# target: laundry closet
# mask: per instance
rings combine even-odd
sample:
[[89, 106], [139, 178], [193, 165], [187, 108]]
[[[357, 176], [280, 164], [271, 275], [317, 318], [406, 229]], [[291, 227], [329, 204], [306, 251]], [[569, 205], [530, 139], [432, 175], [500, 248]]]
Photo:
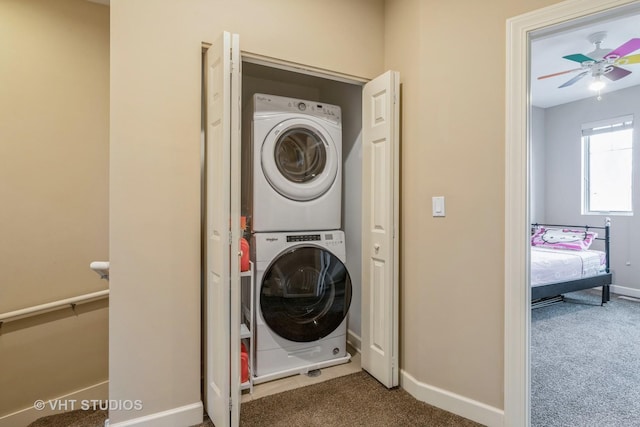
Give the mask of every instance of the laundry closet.
[[[388, 386], [396, 386], [398, 379], [397, 345], [398, 155], [397, 139], [398, 103], [398, 76], [391, 72], [385, 73], [382, 85], [278, 61], [239, 53], [238, 38], [225, 33], [220, 42], [222, 49], [212, 46], [204, 55], [205, 98], [207, 114], [205, 120], [206, 218], [205, 351], [205, 398], [207, 410], [216, 424], [227, 424], [226, 415], [220, 419], [216, 414], [229, 408], [231, 425], [239, 418], [239, 392], [258, 383], [350, 361], [345, 342], [362, 350], [362, 366]], [[335, 139], [336, 131], [340, 139], [336, 181], [340, 196], [305, 212], [296, 210], [286, 189], [280, 191], [260, 164], [262, 141], [268, 141], [270, 132], [286, 134], [288, 128], [277, 129], [279, 121], [259, 127], [256, 117], [259, 110], [269, 119], [284, 109], [292, 113], [304, 111], [313, 118], [325, 120], [327, 132], [317, 140]], [[301, 124], [303, 137], [292, 136], [288, 142], [271, 142], [269, 153], [277, 143], [298, 150], [319, 134], [317, 127]], [[225, 242], [230, 242], [232, 248], [243, 238], [250, 242], [251, 262], [247, 271], [240, 271], [239, 253], [231, 250], [228, 259]], [[291, 213], [290, 226], [277, 215], [270, 215], [266, 226], [254, 220], [270, 208], [286, 217], [288, 206]], [[345, 321], [329, 319], [330, 325], [323, 327], [318, 319], [330, 318], [332, 309], [338, 312], [349, 310]], [[309, 285], [320, 276], [319, 270], [326, 272], [331, 290]], [[289, 288], [284, 282], [296, 275], [310, 286]], [[323, 155], [303, 160], [331, 166], [332, 155]], [[290, 165], [286, 158], [279, 164], [271, 166], [277, 174], [286, 174]], [[320, 307], [296, 306], [296, 299], [319, 302]], [[269, 207], [269, 199], [255, 202], [270, 191], [274, 191], [274, 203]], [[298, 265], [312, 259], [319, 266], [306, 270]], [[294, 180], [308, 179], [299, 170], [291, 170]], [[362, 136], [368, 134], [370, 150], [366, 154]], [[328, 218], [333, 207], [338, 209], [337, 222]], [[264, 174], [262, 186], [256, 185], [255, 174]], [[288, 326], [295, 316], [300, 316], [299, 325]], [[363, 274], [368, 284], [363, 302]], [[299, 218], [307, 214], [312, 217], [310, 224]], [[225, 93], [228, 86], [231, 92], [229, 107]], [[314, 217], [316, 209], [330, 209]], [[226, 294], [225, 277], [232, 286]], [[337, 307], [330, 307], [330, 300], [338, 301]], [[275, 202], [277, 196], [285, 196], [280, 203]], [[296, 270], [289, 274], [282, 272], [288, 268]], [[270, 310], [271, 300], [279, 304]], [[322, 254], [310, 253], [320, 247]], [[224, 50], [232, 47], [230, 57]]]

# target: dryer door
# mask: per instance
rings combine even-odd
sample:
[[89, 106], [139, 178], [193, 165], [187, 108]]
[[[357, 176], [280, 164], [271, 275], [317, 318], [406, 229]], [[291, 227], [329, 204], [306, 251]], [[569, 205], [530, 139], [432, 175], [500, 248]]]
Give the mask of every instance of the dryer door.
[[340, 156], [333, 138], [324, 128], [313, 120], [302, 118], [296, 118], [283, 121], [272, 129], [263, 142], [261, 154], [261, 162], [264, 175], [272, 187], [283, 196], [296, 201], [308, 201], [318, 198], [331, 188], [336, 178]]
[[351, 300], [351, 281], [345, 265], [329, 251], [318, 247], [306, 246], [299, 246], [285, 252], [275, 259], [264, 274], [259, 295], [261, 313], [265, 322], [273, 332], [286, 339], [297, 342], [309, 342], [323, 338], [338, 328], [347, 315]]

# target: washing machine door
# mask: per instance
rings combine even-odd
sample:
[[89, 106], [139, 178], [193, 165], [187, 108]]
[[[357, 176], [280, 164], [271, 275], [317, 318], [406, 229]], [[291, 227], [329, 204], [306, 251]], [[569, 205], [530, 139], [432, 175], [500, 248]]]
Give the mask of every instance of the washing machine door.
[[318, 198], [331, 188], [336, 179], [340, 158], [335, 142], [327, 130], [313, 120], [304, 118], [296, 118], [282, 121], [269, 132], [262, 145], [261, 154], [261, 163], [264, 175], [272, 187], [283, 196], [295, 201], [308, 201]]
[[351, 280], [345, 265], [334, 255], [325, 249], [309, 246], [301, 246], [288, 250], [275, 259], [265, 272], [261, 285], [259, 298], [261, 314], [265, 322], [274, 333], [288, 340], [298, 342], [310, 342], [323, 338], [338, 328], [347, 315], [351, 300]]

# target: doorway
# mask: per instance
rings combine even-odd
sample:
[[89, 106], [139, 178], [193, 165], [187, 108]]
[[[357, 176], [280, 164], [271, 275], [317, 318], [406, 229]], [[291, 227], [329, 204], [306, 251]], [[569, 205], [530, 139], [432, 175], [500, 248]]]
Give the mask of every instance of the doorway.
[[530, 364], [531, 298], [529, 284], [531, 201], [531, 124], [532, 118], [530, 100], [531, 41], [536, 37], [615, 15], [638, 9], [640, 3], [636, 1], [589, 1], [578, 2], [568, 1], [508, 20], [507, 25], [507, 90], [506, 145], [505, 252], [505, 425], [531, 425]]

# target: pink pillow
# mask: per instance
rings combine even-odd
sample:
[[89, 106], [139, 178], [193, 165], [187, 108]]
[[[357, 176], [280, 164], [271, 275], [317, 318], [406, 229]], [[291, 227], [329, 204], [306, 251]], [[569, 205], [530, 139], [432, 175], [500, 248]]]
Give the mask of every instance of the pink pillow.
[[546, 247], [559, 249], [578, 250], [585, 250], [589, 248], [596, 237], [598, 233], [583, 230], [561, 229], [547, 229], [541, 226], [531, 238], [531, 242], [532, 246]]

